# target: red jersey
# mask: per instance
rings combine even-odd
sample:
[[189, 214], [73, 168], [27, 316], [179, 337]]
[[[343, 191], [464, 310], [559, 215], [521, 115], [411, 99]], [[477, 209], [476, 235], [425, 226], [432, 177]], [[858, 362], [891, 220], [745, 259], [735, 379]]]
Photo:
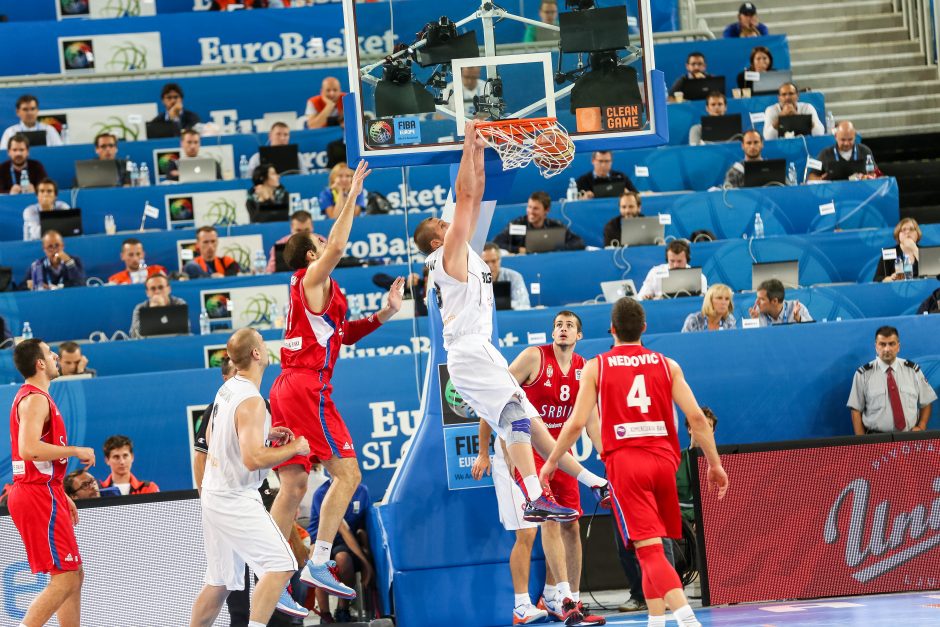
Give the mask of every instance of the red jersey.
[[44, 427], [41, 439], [45, 443], [67, 447], [67, 436], [64, 421], [53, 399], [44, 391], [30, 384], [23, 384], [14, 399], [10, 416], [10, 429], [13, 475], [14, 484], [45, 484], [62, 488], [68, 459], [64, 458], [49, 462], [36, 462], [23, 460], [18, 451], [19, 419], [18, 406], [21, 401], [31, 394], [39, 394], [48, 401], [50, 409], [50, 418]]
[[672, 378], [666, 356], [633, 344], [616, 346], [609, 351], [598, 355], [598, 404], [604, 453], [605, 457], [615, 450], [624, 447], [636, 447], [660, 454], [674, 461], [678, 467], [680, 451], [677, 435], [677, 416], [672, 397]]
[[568, 373], [563, 373], [557, 361], [552, 344], [539, 346], [541, 361], [539, 373], [533, 382], [522, 386], [529, 400], [536, 409], [553, 437], [557, 439], [566, 421], [571, 415], [580, 385], [581, 374], [585, 361], [583, 357], [573, 353]]

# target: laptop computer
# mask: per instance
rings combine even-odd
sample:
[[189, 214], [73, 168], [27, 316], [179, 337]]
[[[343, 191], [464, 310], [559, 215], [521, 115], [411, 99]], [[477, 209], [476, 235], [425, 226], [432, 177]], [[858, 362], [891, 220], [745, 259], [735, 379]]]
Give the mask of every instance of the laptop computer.
[[550, 227], [541, 229], [527, 229], [525, 237], [525, 245], [526, 252], [531, 253], [551, 252], [564, 248], [566, 229], [562, 227]]
[[115, 187], [120, 185], [120, 178], [116, 160], [107, 159], [109, 160], [90, 159], [75, 161], [76, 179], [79, 188]]
[[283, 258], [283, 253], [286, 247], [286, 242], [284, 243], [274, 245], [275, 264], [275, 272], [291, 272], [291, 269]]
[[664, 243], [664, 233], [665, 225], [660, 223], [658, 216], [652, 217], [621, 218], [621, 230], [620, 245], [625, 247], [629, 246], [652, 245], [658, 245]]
[[507, 310], [511, 310], [511, 283], [508, 281], [495, 281], [492, 285], [493, 287], [495, 308], [499, 311]]
[[[34, 131], [23, 131], [19, 132], [26, 137], [30, 147], [43, 146], [47, 145], [47, 132], [44, 130], [36, 130]], [[5, 146], [2, 150], [6, 150]]]
[[609, 303], [615, 302], [621, 298], [626, 297], [633, 297], [636, 293], [635, 282], [631, 279], [624, 279], [626, 280], [605, 281], [600, 284], [605, 301]]
[[771, 279], [779, 279], [786, 289], [795, 289], [799, 287], [799, 264], [797, 260], [791, 261], [756, 263], [752, 264], [752, 289], [756, 291], [759, 285], [764, 281]]
[[718, 116], [701, 116], [701, 137], [703, 141], [710, 142], [723, 142], [731, 140], [742, 133], [742, 119], [741, 114], [730, 114]]
[[259, 149], [259, 159], [261, 164], [270, 164], [274, 166], [279, 175], [286, 172], [295, 173], [300, 172], [298, 144], [289, 144], [281, 146], [261, 146]]
[[217, 162], [212, 157], [198, 157], [194, 158], [182, 158], [178, 161], [179, 183], [191, 183], [211, 181], [217, 180], [216, 172], [217, 168]]
[[189, 334], [189, 323], [188, 306], [184, 304], [174, 304], [161, 307], [147, 307], [141, 308], [139, 313], [140, 333], [141, 337], [149, 337], [165, 335], [182, 335]]
[[919, 247], [918, 276], [923, 277], [935, 277], [940, 275], [940, 246], [933, 247]]
[[862, 160], [845, 160], [840, 158], [840, 161], [833, 161], [829, 162], [826, 168], [827, 175], [826, 180], [832, 181], [835, 180], [846, 180], [855, 174], [862, 174], [866, 172], [866, 163]]
[[170, 138], [180, 136], [180, 128], [176, 123], [164, 120], [151, 121], [146, 123], [146, 131], [147, 139]]
[[669, 269], [667, 276], [662, 279], [662, 290], [665, 297], [670, 298], [674, 298], [680, 296], [692, 296], [701, 294], [701, 279], [702, 273], [700, 267]]
[[752, 82], [752, 95], [773, 93], [775, 95], [783, 84], [792, 82], [792, 70], [774, 70], [760, 73], [760, 80]]
[[252, 223], [283, 222], [289, 220], [289, 203], [274, 205], [258, 205], [251, 215], [251, 219]]
[[608, 182], [595, 183], [592, 187], [592, 191], [595, 198], [618, 197], [622, 195], [626, 187], [626, 181], [606, 181]]
[[686, 78], [681, 84], [683, 95], [685, 100], [705, 100], [710, 92], [715, 91], [725, 94], [725, 76], [710, 76], [710, 77], [690, 79]]
[[801, 135], [808, 136], [812, 134], [813, 123], [811, 114], [795, 114], [797, 115], [779, 116], [778, 134], [781, 138], [785, 137], [788, 133], [792, 133], [797, 136]]
[[786, 175], [787, 163], [785, 159], [767, 159], [758, 161], [744, 161], [744, 187], [761, 187], [773, 183], [786, 184]]
[[83, 231], [81, 216], [81, 209], [77, 208], [56, 210], [46, 212], [40, 210], [39, 215], [41, 234], [43, 235], [49, 230], [55, 230], [65, 237], [82, 235]]

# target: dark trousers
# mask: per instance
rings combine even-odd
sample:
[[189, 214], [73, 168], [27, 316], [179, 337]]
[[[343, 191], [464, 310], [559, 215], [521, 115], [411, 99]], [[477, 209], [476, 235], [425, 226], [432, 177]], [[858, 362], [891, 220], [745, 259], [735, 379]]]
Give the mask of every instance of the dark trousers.
[[[639, 601], [645, 601], [645, 596], [642, 586], [642, 574], [635, 550], [627, 549], [624, 543], [618, 528], [615, 524], [614, 529], [614, 534], [617, 545], [620, 562], [625, 575], [629, 583], [630, 597]], [[675, 565], [673, 549], [674, 545], [674, 540], [667, 538], [663, 538], [663, 546], [666, 557], [670, 564]]]

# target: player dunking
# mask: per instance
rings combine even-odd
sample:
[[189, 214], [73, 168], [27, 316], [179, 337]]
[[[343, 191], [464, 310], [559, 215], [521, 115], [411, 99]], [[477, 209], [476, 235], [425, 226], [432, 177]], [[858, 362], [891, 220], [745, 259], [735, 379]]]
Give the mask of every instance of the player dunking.
[[[444, 346], [448, 353], [448, 371], [457, 391], [506, 443], [512, 463], [520, 472], [526, 500], [523, 517], [528, 521], [571, 520], [577, 516], [576, 510], [558, 505], [543, 489], [536, 475], [532, 444], [547, 455], [555, 443], [509, 370], [507, 361], [491, 343], [493, 306], [492, 275], [487, 265], [468, 243], [477, 226], [485, 184], [483, 141], [477, 136], [475, 120], [466, 123], [463, 151], [454, 189], [456, 204], [452, 225], [438, 218], [426, 218], [415, 228], [414, 239], [419, 250], [428, 256], [429, 276], [437, 291], [438, 305], [442, 315]], [[588, 472], [569, 455], [561, 460], [562, 468], [590, 487], [604, 487], [607, 481]]]
[[34, 599], [19, 627], [41, 627], [55, 614], [61, 627], [75, 627], [80, 624], [83, 569], [73, 527], [78, 521], [77, 507], [65, 493], [63, 483], [69, 457], [76, 457], [86, 468], [95, 464], [94, 449], [68, 445], [64, 421], [55, 403], [49, 395], [50, 381], [58, 376], [57, 356], [41, 339], [27, 339], [16, 345], [13, 357], [15, 366], [25, 379], [14, 399], [10, 416], [10, 428], [13, 480], [7, 503], [10, 515], [22, 539], [32, 573], [51, 573], [51, 580], [45, 589]]
[[285, 337], [281, 351], [282, 372], [273, 384], [270, 395], [274, 424], [288, 427], [298, 436], [305, 436], [310, 444], [310, 454], [293, 456], [278, 467], [281, 487], [270, 512], [287, 538], [296, 514], [297, 508], [306, 491], [308, 478], [313, 463], [319, 459], [333, 478], [321, 508], [319, 525], [310, 558], [301, 573], [301, 580], [342, 598], [355, 598], [356, 592], [339, 580], [332, 557], [332, 544], [344, 514], [362, 478], [351, 437], [331, 398], [331, 375], [342, 345], [354, 344], [397, 313], [401, 305], [403, 278], [396, 279], [389, 290], [388, 304], [381, 310], [362, 320], [346, 321], [347, 301], [336, 281], [329, 276], [345, 253], [358, 196], [370, 171], [363, 160], [354, 173], [350, 191], [325, 244], [308, 234], [298, 233], [289, 238], [283, 256], [294, 272], [290, 284], [290, 300]]
[[594, 408], [599, 409], [603, 448], [602, 454], [607, 471], [616, 520], [625, 543], [632, 540], [643, 574], [643, 588], [649, 609], [649, 627], [664, 627], [667, 604], [681, 627], [701, 627], [687, 601], [678, 575], [664, 555], [662, 537], [681, 538], [682, 530], [675, 475], [679, 464], [680, 452], [676, 431], [677, 420], [674, 403], [683, 411], [708, 463], [708, 484], [717, 488], [718, 498], [723, 498], [729, 483], [717, 451], [713, 434], [678, 364], [671, 359], [642, 347], [641, 337], [646, 328], [644, 308], [631, 298], [622, 298], [613, 305], [611, 330], [615, 339], [615, 347], [585, 365], [575, 407], [541, 473], [543, 480], [551, 477], [558, 461], [576, 440]]
[[233, 334], [225, 347], [237, 373], [222, 385], [215, 398], [207, 433], [208, 449], [206, 468], [200, 493], [207, 564], [204, 586], [193, 605], [191, 627], [207, 627], [214, 623], [230, 590], [242, 590], [245, 584], [245, 563], [260, 577], [252, 593], [249, 627], [264, 627], [275, 609], [302, 618], [307, 615], [306, 609], [293, 603], [284, 588], [298, 566], [288, 542], [264, 507], [258, 490], [270, 468], [294, 456], [309, 454], [309, 445], [303, 436], [295, 438], [288, 428], [271, 427], [271, 420], [259, 389], [264, 371], [268, 364], [268, 351], [260, 334], [255, 329], [243, 328]]

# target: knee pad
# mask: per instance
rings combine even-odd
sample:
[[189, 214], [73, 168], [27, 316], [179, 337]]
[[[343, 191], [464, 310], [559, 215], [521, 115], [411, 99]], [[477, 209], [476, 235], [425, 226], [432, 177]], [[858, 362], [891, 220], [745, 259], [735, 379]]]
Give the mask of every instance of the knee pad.
[[531, 444], [530, 419], [526, 414], [525, 410], [521, 403], [516, 399], [512, 399], [503, 409], [500, 416], [499, 425], [505, 431], [508, 427], [508, 434], [506, 440], [506, 445], [521, 444]]
[[[643, 574], [644, 594], [649, 598], [662, 598], [670, 591], [676, 589], [682, 589], [682, 585], [677, 573], [665, 557], [664, 549], [662, 544], [657, 543], [636, 548], [636, 554]], [[647, 578], [651, 589], [647, 593]]]
[[531, 444], [530, 423], [530, 419], [526, 418], [522, 419], [516, 420], [511, 423], [511, 430], [509, 436], [508, 444]]

